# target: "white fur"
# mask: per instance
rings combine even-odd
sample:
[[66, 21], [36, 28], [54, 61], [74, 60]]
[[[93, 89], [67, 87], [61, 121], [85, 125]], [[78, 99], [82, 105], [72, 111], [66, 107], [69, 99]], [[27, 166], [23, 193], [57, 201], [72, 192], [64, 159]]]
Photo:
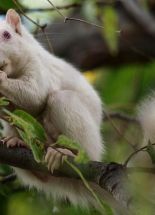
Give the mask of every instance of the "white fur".
[[[17, 174], [17, 175], [22, 182], [30, 188], [37, 188], [37, 190], [42, 192], [43, 191], [46, 193], [47, 197], [51, 197], [55, 200], [70, 200], [70, 202], [76, 206], [84, 207], [87, 208], [90, 206], [99, 207], [99, 206], [94, 199], [87, 189], [80, 180], [77, 180], [69, 178], [63, 178], [53, 177], [48, 181], [45, 183], [43, 183], [34, 176], [32, 175], [27, 171], [22, 169], [16, 168], [14, 168]], [[91, 186], [93, 185], [92, 183]]]
[[[4, 60], [10, 65], [4, 69], [8, 76], [5, 80], [0, 80], [0, 92], [9, 99], [16, 105], [39, 118], [43, 118], [42, 124], [43, 123], [49, 136], [50, 136], [54, 129], [58, 134], [62, 133], [79, 142], [86, 151], [92, 160], [100, 160], [103, 152], [103, 146], [101, 138], [100, 129], [102, 118], [102, 110], [101, 101], [97, 94], [90, 84], [88, 83], [80, 72], [68, 63], [47, 52], [20, 23], [20, 19], [17, 27], [20, 29], [20, 34], [15, 31], [17, 25], [13, 26], [6, 21], [0, 22], [0, 35], [6, 30], [11, 33], [12, 37], [9, 41], [5, 41], [0, 37], [0, 66]], [[26, 171], [17, 168], [16, 171], [24, 183], [38, 188], [55, 197], [62, 198], [68, 198], [75, 204], [85, 205], [92, 202], [92, 198], [81, 184], [82, 183], [71, 179], [58, 179], [52, 178], [48, 183], [43, 183]], [[12, 11], [11, 13], [16, 13]]]

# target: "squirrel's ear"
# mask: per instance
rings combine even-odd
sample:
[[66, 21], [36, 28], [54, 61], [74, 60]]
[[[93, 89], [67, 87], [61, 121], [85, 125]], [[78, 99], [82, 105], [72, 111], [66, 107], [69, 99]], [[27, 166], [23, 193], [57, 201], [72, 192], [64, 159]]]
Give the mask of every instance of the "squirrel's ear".
[[12, 28], [19, 34], [21, 34], [21, 20], [19, 14], [13, 9], [9, 9], [6, 14], [6, 22], [11, 25]]

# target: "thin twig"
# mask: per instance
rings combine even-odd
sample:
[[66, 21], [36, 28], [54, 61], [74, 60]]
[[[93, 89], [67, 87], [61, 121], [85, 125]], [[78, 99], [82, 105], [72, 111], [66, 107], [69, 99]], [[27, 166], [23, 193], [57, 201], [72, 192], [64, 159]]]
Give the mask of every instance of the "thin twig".
[[[104, 27], [100, 25], [90, 22], [87, 21], [82, 19], [71, 17], [67, 17], [60, 11], [59, 7], [54, 5], [51, 0], [47, 0], [58, 13], [62, 18], [63, 16], [64, 22], [65, 24], [68, 20], [73, 21], [79, 22], [89, 25], [100, 28], [104, 29]], [[137, 52], [144, 56], [146, 56], [142, 51], [138, 50], [134, 47], [130, 47], [133, 51]], [[128, 40], [124, 38], [122, 33], [123, 33], [122, 29], [118, 30], [115, 32], [118, 33], [120, 36], [121, 37], [126, 41], [128, 41]], [[98, 4], [104, 4], [106, 3], [107, 5], [108, 1], [102, 2], [104, 1], [95, 2]], [[117, 0], [118, 3], [119, 1], [124, 5], [125, 2], [129, 2], [127, 1], [121, 0]], [[148, 13], [147, 15], [148, 21], [149, 19], [151, 20], [151, 24], [152, 22], [151, 18]], [[114, 2], [114, 1], [109, 2], [111, 1], [108, 2], [111, 4], [115, 3]], [[151, 58], [152, 61], [152, 59], [153, 58], [147, 56], [148, 58]], [[140, 11], [140, 15], [142, 15], [141, 13]], [[129, 3], [132, 4], [132, 2]], [[128, 6], [128, 3], [127, 4]]]
[[[112, 119], [116, 119], [128, 122], [128, 123], [132, 123], [139, 124], [139, 122], [137, 118], [133, 117], [123, 113], [117, 112], [110, 112], [112, 113], [108, 113], [108, 116]], [[104, 121], [108, 120], [108, 118], [106, 114], [103, 119]]]
[[49, 49], [51, 53], [54, 53], [54, 51], [51, 43], [47, 33], [46, 32], [45, 28], [43, 29], [42, 30], [42, 31], [44, 35], [48, 45]]
[[59, 9], [58, 10], [58, 6], [57, 8], [50, 0], [47, 0], [57, 12], [57, 13], [65, 19], [66, 19], [66, 16], [63, 15], [63, 13], [61, 13]]
[[68, 20], [73, 21], [81, 22], [86, 24], [94, 26], [100, 28], [105, 28], [103, 26], [93, 23], [87, 21], [82, 19], [70, 17], [66, 17], [64, 21], [66, 24]]
[[[89, 25], [93, 25], [92, 26], [104, 29], [104, 27], [100, 25], [90, 22], [87, 21], [82, 19], [72, 17], [68, 17], [63, 14], [58, 8], [58, 7], [53, 4], [51, 0], [47, 0], [51, 5], [57, 12], [62, 18], [63, 16], [64, 22], [65, 24], [68, 20], [73, 21], [81, 22]], [[117, 32], [116, 30], [116, 33], [120, 33], [121, 31], [122, 30], [118, 30]]]
[[[68, 17], [64, 16], [65, 15], [61, 12], [60, 11], [59, 7], [54, 5], [51, 0], [47, 0], [58, 13], [61, 17], [63, 17], [65, 24], [68, 20], [73, 21], [80, 22], [85, 24], [100, 28], [104, 29], [104, 27], [100, 25], [90, 22], [87, 21], [82, 19], [72, 17]], [[123, 37], [123, 33], [122, 29], [118, 30], [115, 32], [118, 33], [120, 36], [121, 37], [126, 41], [129, 41]], [[134, 47], [129, 47], [134, 51], [140, 53], [141, 55], [146, 56], [142, 51], [138, 50]], [[117, 0], [118, 3], [120, 1], [124, 6], [125, 1], [127, 4], [127, 6], [129, 2], [127, 1], [121, 0]], [[148, 20], [150, 19], [151, 21], [151, 23], [153, 23], [151, 18], [148, 13], [147, 16]], [[103, 3], [102, 1], [99, 1], [98, 4]], [[109, 2], [107, 1], [105, 1], [104, 4]], [[113, 1], [111, 1], [110, 4], [115, 2]], [[142, 12], [140, 12], [140, 17], [142, 14]], [[153, 58], [147, 56], [149, 58], [151, 58], [152, 61], [152, 59]], [[129, 3], [132, 4], [132, 2]], [[151, 32], [152, 34], [152, 31]]]
[[[146, 150], [148, 147], [148, 145], [145, 146], [140, 148], [135, 151], [129, 155], [129, 156], [126, 160], [123, 165], [124, 165], [126, 168], [129, 162], [134, 156], [140, 152], [145, 151], [146, 151]], [[150, 144], [153, 146], [155, 146], [155, 142], [154, 144]]]
[[[59, 11], [62, 9], [68, 9], [72, 7], [76, 7], [81, 5], [79, 4], [75, 4], [63, 6], [56, 6], [49, 0], [47, 0], [52, 6], [51, 10], [56, 10], [61, 17], [63, 17], [65, 23], [70, 20], [71, 21], [81, 22], [88, 25], [92, 25], [92, 26], [104, 29], [104, 27], [100, 25], [90, 22], [87, 21], [82, 19], [71, 17], [67, 17], [61, 12]], [[53, 52], [53, 48], [49, 39], [45, 31], [45, 29], [47, 26], [47, 24], [43, 25], [40, 25], [28, 16], [25, 14], [26, 10], [22, 9], [19, 4], [18, 4], [16, 0], [12, 0], [16, 5], [19, 10], [23, 15], [24, 16], [30, 21], [42, 30], [43, 34], [44, 34], [47, 41], [48, 46], [50, 51]], [[146, 57], [146, 54], [139, 50], [134, 47], [130, 47], [132, 50]], [[123, 31], [121, 30], [117, 30], [116, 33], [118, 33], [125, 41], [129, 41], [123, 37]], [[102, 4], [102, 2], [103, 1], [98, 1], [97, 4]], [[105, 1], [103, 4], [108, 3], [108, 1]], [[148, 58], [152, 60], [152, 58], [147, 56]], [[112, 0], [111, 3], [114, 3]], [[50, 11], [50, 8], [49, 9]]]
[[123, 135], [124, 140], [125, 139], [127, 143], [131, 146], [134, 151], [136, 150], [136, 146], [129, 141], [123, 134], [122, 136], [122, 133], [121, 132], [115, 124], [113, 120], [112, 120], [110, 116], [107, 112], [103, 111], [104, 113], [104, 114], [111, 124], [112, 126], [121, 138]]

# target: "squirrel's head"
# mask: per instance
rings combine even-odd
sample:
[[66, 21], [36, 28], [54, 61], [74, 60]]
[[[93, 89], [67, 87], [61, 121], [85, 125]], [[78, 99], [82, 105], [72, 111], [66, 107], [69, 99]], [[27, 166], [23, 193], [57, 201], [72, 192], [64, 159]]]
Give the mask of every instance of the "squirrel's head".
[[21, 20], [19, 15], [15, 10], [11, 9], [9, 9], [6, 14], [5, 20], [0, 22], [0, 70], [2, 70], [6, 72], [9, 76], [11, 74], [13, 69], [11, 68], [16, 68], [15, 65], [16, 63], [17, 65], [20, 60], [20, 54], [24, 52], [23, 47], [24, 41], [23, 43], [22, 28]]

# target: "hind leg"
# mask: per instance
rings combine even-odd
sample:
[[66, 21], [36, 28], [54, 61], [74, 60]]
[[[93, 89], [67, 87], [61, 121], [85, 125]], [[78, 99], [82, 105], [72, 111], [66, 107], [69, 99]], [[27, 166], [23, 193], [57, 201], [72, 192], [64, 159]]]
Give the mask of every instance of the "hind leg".
[[52, 122], [61, 133], [76, 141], [78, 143], [83, 147], [90, 158], [91, 159], [96, 161], [101, 159], [101, 157], [103, 150], [103, 146], [101, 138], [100, 129], [99, 125], [97, 125], [88, 109], [85, 105], [81, 100], [76, 92], [67, 90], [63, 90], [65, 91], [59, 91], [54, 94], [50, 95], [49, 94], [48, 105], [49, 108], [47, 112], [50, 115], [48, 116]]

